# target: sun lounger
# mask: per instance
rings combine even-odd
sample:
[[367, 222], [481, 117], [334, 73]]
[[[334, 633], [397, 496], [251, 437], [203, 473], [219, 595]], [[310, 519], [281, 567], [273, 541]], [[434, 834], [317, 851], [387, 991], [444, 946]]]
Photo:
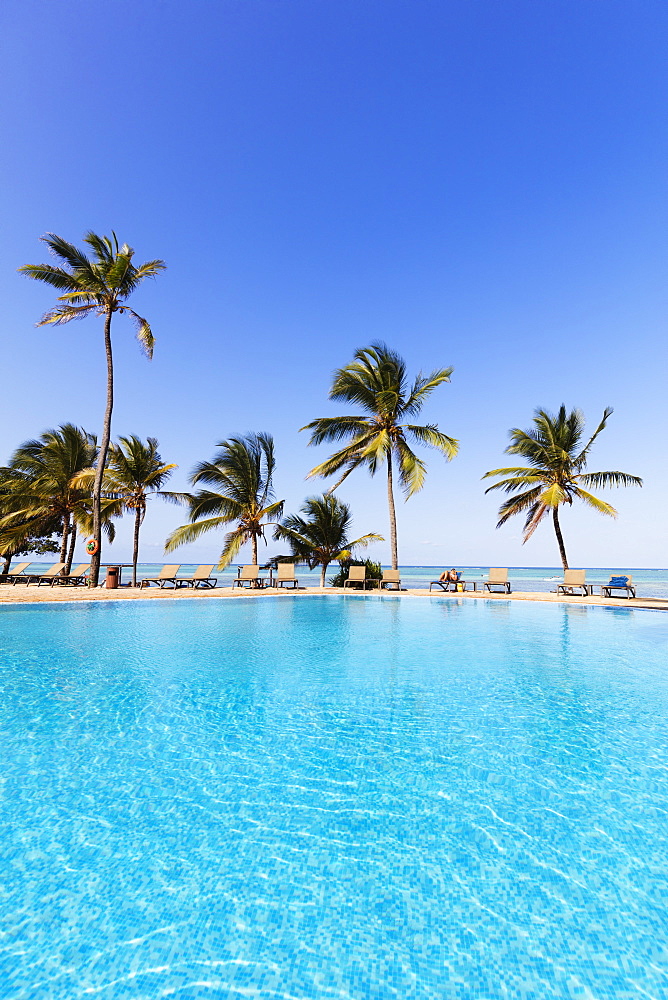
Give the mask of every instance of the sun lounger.
[[592, 586], [586, 583], [586, 570], [569, 570], [564, 570], [564, 581], [557, 585], [556, 594], [573, 595], [576, 590], [581, 591], [584, 596], [589, 596], [592, 592]]
[[64, 584], [81, 585], [86, 584], [91, 563], [86, 564], [80, 564], [73, 569], [70, 573], [55, 577], [53, 583], [56, 584]]
[[492, 594], [492, 587], [502, 587], [505, 593], [511, 594], [511, 586], [508, 577], [508, 568], [490, 568], [488, 579], [483, 582], [483, 590], [486, 589]]
[[466, 591], [467, 582], [461, 578], [461, 573], [457, 573], [457, 581], [449, 580], [435, 580], [430, 582], [429, 590], [432, 591], [433, 586], [439, 586], [443, 592], [448, 592], [451, 587], [453, 591], [457, 591], [459, 588], [462, 592]]
[[384, 587], [392, 588], [396, 587], [397, 590], [401, 590], [400, 570], [387, 569], [383, 571], [382, 578], [380, 582], [380, 590]]
[[208, 565], [202, 565], [197, 568], [190, 577], [181, 577], [175, 579], [175, 588], [186, 587], [191, 587], [194, 589], [200, 588], [207, 589], [215, 588], [218, 579], [210, 576], [215, 564]]
[[361, 584], [362, 589], [366, 589], [367, 582], [373, 584], [374, 581], [366, 577], [366, 566], [350, 566], [348, 578], [344, 582], [344, 589], [349, 586]]
[[177, 574], [181, 564], [171, 564], [169, 565], [164, 565], [158, 576], [154, 578], [147, 578], [140, 581], [140, 589], [155, 584], [162, 589], [170, 582], [173, 587], [177, 588]]
[[60, 576], [66, 565], [63, 561], [52, 565], [50, 568], [43, 573], [37, 574], [30, 574], [28, 578], [28, 584], [36, 582], [40, 587], [42, 583], [46, 583], [52, 587], [57, 577]]
[[260, 567], [255, 563], [250, 565], [242, 566], [239, 574], [232, 584], [232, 589], [236, 586], [242, 589], [248, 584], [248, 589], [255, 588], [264, 588], [265, 578], [260, 577]]
[[24, 562], [18, 564], [6, 573], [0, 574], [0, 583], [4, 583], [15, 582], [16, 578], [24, 575], [24, 571], [30, 564], [30, 562]]
[[294, 564], [282, 563], [277, 563], [277, 574], [275, 578], [275, 587], [283, 587], [287, 584], [292, 584], [294, 590], [298, 585], [298, 581], [295, 575], [295, 568]]
[[612, 591], [614, 590], [625, 591], [627, 598], [631, 597], [636, 598], [636, 589], [632, 582], [632, 576], [628, 574], [623, 574], [613, 574], [610, 578], [609, 583], [601, 586], [601, 592], [602, 596], [609, 598], [613, 596]]

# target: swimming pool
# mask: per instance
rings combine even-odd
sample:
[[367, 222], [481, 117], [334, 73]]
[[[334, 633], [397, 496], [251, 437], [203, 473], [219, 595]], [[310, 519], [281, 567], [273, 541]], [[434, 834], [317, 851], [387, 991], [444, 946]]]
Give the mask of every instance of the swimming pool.
[[665, 998], [668, 978], [668, 616], [631, 609], [414, 598], [287, 597], [229, 601], [191, 600], [0, 608], [0, 980], [6, 1000], [156, 998], [370, 998], [625, 998]]

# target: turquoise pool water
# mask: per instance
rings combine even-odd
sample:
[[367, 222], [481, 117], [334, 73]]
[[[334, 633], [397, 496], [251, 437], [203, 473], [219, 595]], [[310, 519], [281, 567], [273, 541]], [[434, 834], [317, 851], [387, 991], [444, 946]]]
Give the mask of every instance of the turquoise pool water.
[[182, 998], [353, 1000], [395, 998], [662, 1000], [668, 993], [668, 617], [638, 610], [437, 599], [288, 596], [234, 601], [194, 600], [0, 608], [0, 978], [3, 1000]]

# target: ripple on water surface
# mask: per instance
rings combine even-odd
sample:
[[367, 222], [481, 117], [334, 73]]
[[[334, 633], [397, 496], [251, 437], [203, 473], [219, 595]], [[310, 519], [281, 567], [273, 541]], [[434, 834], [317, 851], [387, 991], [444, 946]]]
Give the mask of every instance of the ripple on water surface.
[[638, 610], [414, 599], [286, 597], [279, 600], [139, 602], [0, 609], [0, 980], [6, 1000], [101, 998], [351, 998], [508, 998], [661, 999], [668, 992], [668, 617]]

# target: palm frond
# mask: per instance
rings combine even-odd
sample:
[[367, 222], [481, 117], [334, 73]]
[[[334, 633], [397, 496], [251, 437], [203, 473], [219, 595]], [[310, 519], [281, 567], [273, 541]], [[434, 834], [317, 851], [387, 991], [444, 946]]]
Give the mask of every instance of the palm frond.
[[[274, 540], [279, 541], [285, 541], [299, 548], [301, 551], [310, 553], [312, 546], [312, 541], [298, 530], [287, 523], [288, 519], [286, 521], [275, 525], [273, 535]], [[294, 519], [299, 522], [299, 526], [303, 528], [304, 523], [303, 519]]]
[[408, 415], [415, 415], [420, 412], [429, 395], [439, 386], [450, 381], [454, 368], [451, 367], [432, 371], [429, 375], [423, 376], [421, 372], [417, 377], [403, 406], [402, 413]]
[[580, 500], [598, 512], [605, 515], [613, 517], [617, 517], [617, 510], [609, 504], [601, 500], [585, 490], [578, 488], [575, 495]]
[[371, 544], [379, 541], [381, 542], [385, 540], [384, 537], [376, 533], [369, 533], [354, 540], [347, 542], [345, 547], [349, 550], [352, 550], [356, 548], [366, 548]]
[[136, 268], [136, 275], [137, 283], [147, 278], [153, 278], [166, 269], [167, 265], [163, 260], [155, 259], [144, 263]]
[[151, 328], [147, 320], [137, 314], [134, 310], [127, 306], [122, 306], [118, 311], [129, 313], [135, 323], [136, 329], [136, 337], [141, 347], [143, 352], [150, 361], [153, 356], [155, 339], [152, 333]]
[[498, 513], [499, 518], [496, 527], [499, 528], [511, 517], [524, 512], [538, 502], [541, 492], [540, 487], [527, 491], [514, 497], [508, 498], [500, 507]]
[[516, 475], [521, 476], [527, 475], [531, 476], [540, 474], [534, 467], [521, 467], [506, 467], [492, 470], [484, 474], [481, 478], [483, 479], [495, 476], [512, 476]]
[[75, 291], [80, 291], [79, 286], [71, 274], [63, 269], [49, 265], [45, 264], [41, 265], [26, 265], [18, 268], [18, 272], [34, 280], [38, 280], [50, 285], [60, 290]]
[[569, 492], [559, 483], [552, 483], [542, 490], [540, 500], [543, 505], [550, 508], [556, 508], [561, 504], [567, 502], [572, 503]]
[[49, 248], [52, 254], [63, 261], [75, 272], [80, 272], [86, 275], [87, 280], [92, 283], [97, 283], [99, 279], [92, 267], [91, 262], [86, 255], [73, 244], [54, 233], [47, 233], [41, 239]]
[[258, 520], [262, 519], [263, 520], [271, 521], [272, 518], [282, 518], [285, 502], [286, 501], [278, 501], [260, 510], [257, 515]]
[[534, 475], [529, 474], [525, 475], [510, 477], [499, 481], [486, 489], [485, 494], [501, 488], [504, 492], [509, 493], [521, 488], [535, 484], [547, 482], [543, 476], [536, 474]]
[[[351, 473], [357, 468], [363, 465], [364, 463], [361, 457], [358, 456], [346, 464], [344, 473], [335, 481], [333, 485], [329, 486], [325, 495], [333, 495]], [[372, 476], [374, 471], [370, 469]]]
[[386, 429], [382, 429], [372, 435], [369, 435], [364, 445], [356, 449], [361, 459], [367, 462], [374, 470], [378, 462], [383, 460], [391, 450], [392, 446], [392, 440], [389, 433]]
[[612, 407], [606, 407], [601, 420], [599, 424], [580, 453], [573, 460], [576, 468], [581, 468], [586, 462], [586, 458], [595, 440], [605, 427], [609, 418], [614, 411]]
[[194, 541], [207, 532], [226, 526], [230, 523], [230, 519], [223, 517], [213, 517], [187, 524], [176, 528], [169, 536], [165, 544], [165, 552], [168, 553], [173, 551], [180, 546]]
[[219, 558], [217, 569], [223, 571], [238, 554], [243, 545], [248, 539], [248, 535], [240, 527], [234, 531], [230, 532], [225, 536], [223, 549]]
[[616, 471], [608, 471], [606, 472], [596, 472], [576, 475], [574, 478], [577, 482], [591, 487], [598, 488], [627, 487], [636, 486], [642, 487], [644, 481], [639, 477]]
[[365, 448], [374, 439], [369, 434], [366, 438], [359, 439], [335, 453], [310, 471], [307, 475], [306, 479], [317, 477], [327, 478], [341, 470], [345, 466], [351, 465], [351, 470], [364, 462], [362, 455]]
[[200, 490], [191, 496], [189, 516], [192, 521], [214, 513], [228, 523], [242, 517], [247, 507], [232, 497], [213, 491]]
[[457, 455], [459, 448], [459, 444], [457, 440], [448, 436], [439, 430], [436, 425], [427, 425], [421, 426], [408, 424], [405, 428], [418, 442], [437, 449], [443, 454], [447, 461], [451, 460]]
[[86, 305], [93, 309], [104, 309], [104, 296], [84, 289], [70, 292], [63, 294], [58, 297], [58, 301], [70, 306]]
[[112, 266], [115, 255], [119, 252], [118, 240], [115, 233], [112, 232], [112, 237], [102, 237], [89, 230], [84, 237], [84, 241], [92, 248], [99, 263], [105, 270]]
[[367, 434], [374, 429], [373, 423], [359, 416], [343, 416], [337, 417], [319, 418], [299, 429], [300, 431], [311, 430], [312, 434], [308, 444], [316, 446], [327, 441], [339, 441], [351, 437], [359, 437]]
[[133, 267], [132, 262], [133, 251], [128, 248], [128, 252], [119, 252], [113, 260], [106, 273], [106, 283], [109, 288], [118, 291], [125, 288], [128, 277], [132, 278]]
[[88, 318], [92, 312], [96, 311], [97, 306], [91, 305], [87, 306], [85, 305], [76, 307], [69, 305], [65, 305], [61, 307], [56, 307], [46, 312], [37, 325], [39, 326], [48, 325], [63, 325], [73, 320]]
[[403, 439], [399, 439], [395, 444], [395, 451], [399, 460], [399, 479], [407, 499], [423, 488], [426, 476], [426, 465], [410, 448]]
[[160, 494], [161, 498], [170, 503], [177, 505], [190, 505], [193, 500], [193, 494], [185, 492], [165, 491], [161, 491]]
[[46, 520], [49, 515], [45, 513], [44, 518], [35, 518], [28, 521], [23, 520], [12, 523], [3, 524], [0, 527], [0, 552], [11, 551], [23, 547], [25, 543], [35, 536], [35, 532], [42, 522]]
[[344, 399], [358, 404], [370, 414], [397, 412], [404, 402], [405, 386], [405, 364], [402, 358], [382, 343], [373, 343], [370, 347], [356, 350], [353, 362], [335, 372], [330, 395], [330, 399]]
[[549, 508], [537, 501], [531, 508], [528, 513], [525, 523], [523, 534], [523, 544], [525, 544], [531, 537], [548, 512]]

